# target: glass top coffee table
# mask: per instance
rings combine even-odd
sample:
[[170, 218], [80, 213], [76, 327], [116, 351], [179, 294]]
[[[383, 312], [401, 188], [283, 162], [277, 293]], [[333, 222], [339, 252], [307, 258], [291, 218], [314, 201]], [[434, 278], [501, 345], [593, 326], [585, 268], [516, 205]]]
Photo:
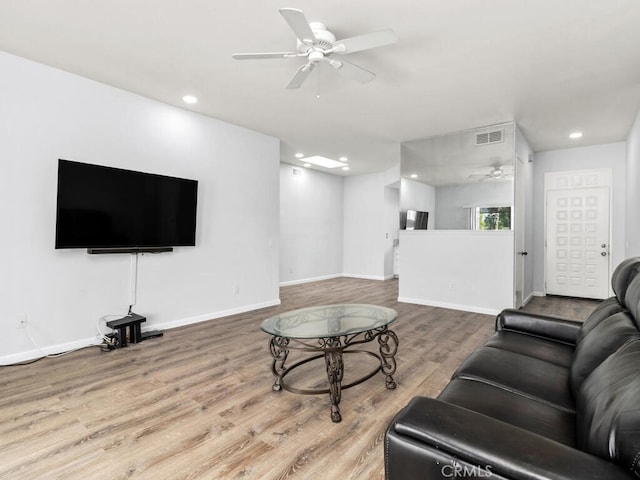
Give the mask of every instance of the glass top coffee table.
[[[398, 339], [396, 334], [387, 327], [397, 319], [397, 312], [387, 307], [364, 304], [337, 304], [305, 308], [282, 313], [269, 318], [262, 323], [261, 329], [272, 336], [269, 342], [269, 346], [272, 357], [272, 372], [276, 379], [271, 389], [278, 392], [282, 389], [299, 394], [329, 394], [331, 403], [331, 417], [333, 422], [341, 422], [339, 406], [342, 390], [359, 384], [372, 377], [379, 371], [385, 375], [386, 388], [391, 389], [397, 388], [393, 378], [396, 368], [395, 356], [398, 346]], [[319, 358], [324, 358], [329, 388], [311, 389], [299, 389], [286, 384], [283, 378], [297, 367]], [[360, 353], [375, 357], [378, 361], [375, 368], [364, 376], [345, 385], [342, 384], [344, 370], [343, 353]], [[289, 365], [285, 364], [292, 349], [317, 354]], [[377, 340], [379, 348], [377, 352], [352, 347], [374, 341]]]

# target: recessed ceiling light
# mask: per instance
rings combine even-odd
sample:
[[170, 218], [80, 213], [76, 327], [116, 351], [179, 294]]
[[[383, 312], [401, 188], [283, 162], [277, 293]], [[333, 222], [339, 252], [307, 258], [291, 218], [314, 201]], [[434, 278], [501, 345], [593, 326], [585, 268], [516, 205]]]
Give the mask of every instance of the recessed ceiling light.
[[349, 169], [349, 167], [347, 166], [345, 166], [343, 167], [342, 168], [343, 171], [348, 171]]
[[295, 156], [295, 158], [300, 159], [304, 157], [304, 154], [302, 153], [296, 153]]
[[412, 174], [411, 173], [410, 178], [414, 179], [418, 178], [418, 175], [416, 174]]
[[305, 162], [323, 167], [332, 169], [333, 168], [342, 167], [347, 166], [342, 162], [321, 156], [310, 156], [312, 157], [307, 157], [303, 159]]
[[198, 102], [198, 100], [195, 96], [191, 95], [186, 95], [182, 97], [182, 99], [183, 101], [188, 104], [194, 104]]
[[311, 167], [311, 164], [309, 163], [304, 163], [304, 167], [309, 168]]
[[349, 159], [345, 156], [343, 156], [339, 158], [339, 161], [343, 162], [347, 162], [348, 160]]
[[577, 139], [582, 137], [583, 135], [583, 133], [581, 132], [574, 132], [569, 135], [570, 140], [571, 139]]

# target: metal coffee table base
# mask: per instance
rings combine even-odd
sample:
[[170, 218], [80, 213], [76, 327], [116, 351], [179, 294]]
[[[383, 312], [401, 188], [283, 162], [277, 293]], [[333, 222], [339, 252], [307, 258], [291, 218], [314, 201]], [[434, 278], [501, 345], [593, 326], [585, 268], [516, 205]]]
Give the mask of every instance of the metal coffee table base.
[[[272, 372], [275, 377], [275, 381], [272, 388], [275, 392], [284, 389], [293, 393], [309, 395], [329, 393], [331, 404], [331, 418], [333, 422], [341, 422], [341, 416], [339, 406], [342, 390], [359, 384], [374, 376], [380, 370], [385, 376], [385, 382], [388, 389], [396, 389], [396, 384], [393, 378], [396, 368], [395, 354], [398, 348], [398, 340], [397, 335], [386, 327], [381, 328], [351, 335], [305, 340], [276, 336], [272, 336], [269, 342], [270, 351], [273, 358], [272, 367]], [[293, 387], [284, 383], [284, 377], [295, 368], [320, 358], [324, 358], [329, 388], [315, 389], [302, 389]], [[372, 356], [379, 360], [380, 364], [367, 374], [343, 386], [344, 366], [343, 357], [344, 353], [360, 353]], [[290, 350], [320, 353], [297, 362], [289, 366], [285, 366]], [[379, 354], [366, 350], [350, 349], [355, 345], [371, 342], [377, 338], [379, 346]]]

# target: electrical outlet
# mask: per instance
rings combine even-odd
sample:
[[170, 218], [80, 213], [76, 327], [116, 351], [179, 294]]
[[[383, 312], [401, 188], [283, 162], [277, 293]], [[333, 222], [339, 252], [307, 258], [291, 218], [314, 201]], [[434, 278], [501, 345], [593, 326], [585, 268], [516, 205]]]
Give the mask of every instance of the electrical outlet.
[[27, 328], [28, 318], [26, 314], [20, 314], [22, 315], [18, 315], [18, 319], [17, 328]]

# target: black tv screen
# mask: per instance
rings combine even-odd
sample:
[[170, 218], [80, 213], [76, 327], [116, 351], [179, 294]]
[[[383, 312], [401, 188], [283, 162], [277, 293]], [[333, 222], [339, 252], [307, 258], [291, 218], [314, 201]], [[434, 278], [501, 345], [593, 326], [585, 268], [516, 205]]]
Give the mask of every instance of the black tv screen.
[[404, 229], [409, 230], [426, 230], [428, 225], [428, 220], [429, 212], [412, 210], [407, 210], [406, 215], [406, 219]]
[[178, 246], [194, 246], [196, 229], [197, 181], [59, 159], [58, 167], [58, 181], [55, 248], [120, 249], [148, 249]]

